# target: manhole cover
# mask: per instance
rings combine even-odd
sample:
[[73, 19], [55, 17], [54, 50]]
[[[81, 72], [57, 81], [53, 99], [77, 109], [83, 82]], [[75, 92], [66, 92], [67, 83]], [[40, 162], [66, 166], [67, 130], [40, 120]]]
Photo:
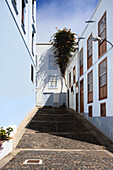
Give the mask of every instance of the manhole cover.
[[42, 160], [40, 159], [29, 159], [25, 160], [23, 164], [42, 164]]

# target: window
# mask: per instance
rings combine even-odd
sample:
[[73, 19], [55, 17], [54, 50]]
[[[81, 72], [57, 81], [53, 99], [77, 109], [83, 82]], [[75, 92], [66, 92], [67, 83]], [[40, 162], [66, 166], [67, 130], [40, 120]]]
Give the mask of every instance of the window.
[[100, 57], [105, 53], [107, 49], [107, 45], [105, 39], [106, 41], [106, 12], [105, 12], [98, 24], [98, 36], [102, 38], [102, 40], [98, 42], [98, 47], [99, 51], [98, 54], [99, 52], [99, 57]]
[[83, 78], [80, 82], [80, 112], [83, 113], [84, 113], [84, 80]]
[[31, 81], [34, 82], [34, 69], [32, 65], [31, 66]]
[[83, 48], [82, 48], [79, 54], [80, 62], [80, 76], [84, 75], [83, 74]]
[[56, 76], [52, 75], [54, 76], [49, 76], [49, 88], [57, 88], [57, 76]]
[[34, 21], [34, 0], [32, 0], [32, 13], [33, 23]]
[[107, 58], [105, 58], [99, 65], [99, 98], [100, 100], [103, 99], [107, 98]]
[[91, 34], [87, 41], [87, 69], [89, 69], [92, 65], [92, 34]]
[[88, 82], [87, 80], [88, 84], [88, 103], [94, 102], [93, 101], [93, 72], [91, 71], [88, 75]]
[[83, 78], [80, 82], [80, 90], [84, 89], [83, 88]]
[[76, 112], [78, 112], [78, 93], [76, 93]]
[[34, 32], [32, 32], [32, 53], [34, 57]]
[[49, 69], [52, 70], [50, 69], [56, 70], [57, 69], [57, 65], [55, 64], [55, 60], [54, 55], [49, 55]]
[[106, 103], [101, 103], [100, 106], [100, 112], [102, 117], [106, 116]]
[[71, 87], [71, 71], [69, 74], [69, 87]]
[[25, 9], [26, 5], [25, 7], [25, 2], [26, 1], [22, 0], [22, 16], [21, 21], [22, 25], [21, 25], [24, 32], [25, 34]]
[[73, 85], [71, 88], [71, 92], [75, 92], [73, 90]]
[[89, 117], [92, 117], [92, 106], [89, 106], [88, 111], [89, 109], [88, 113], [89, 111]]
[[75, 82], [75, 66], [73, 69], [73, 85]]
[[104, 86], [105, 84], [106, 86], [106, 61], [105, 61], [101, 63], [100, 66], [100, 87]]
[[12, 4], [16, 13], [17, 14], [18, 14], [17, 5], [17, 0], [12, 0]]

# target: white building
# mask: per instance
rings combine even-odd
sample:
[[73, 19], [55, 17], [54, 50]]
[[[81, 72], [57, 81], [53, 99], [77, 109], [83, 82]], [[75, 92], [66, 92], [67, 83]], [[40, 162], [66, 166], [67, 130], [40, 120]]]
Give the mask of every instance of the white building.
[[36, 62], [35, 64], [36, 56], [35, 48], [36, 36], [36, 0], [5, 0], [0, 2], [0, 24], [1, 22], [0, 31], [0, 78], [0, 126], [9, 126], [15, 124], [18, 126], [20, 123], [29, 112], [31, 110], [35, 107], [35, 72]]
[[60, 71], [58, 67], [58, 65], [55, 65], [55, 61], [53, 47], [50, 43], [38, 43], [36, 48], [37, 50], [37, 105], [40, 106], [47, 106], [58, 107], [64, 105], [62, 104], [66, 104], [66, 92], [67, 90], [63, 79], [61, 75], [60, 76]]
[[77, 111], [78, 113], [78, 57], [77, 53], [78, 55], [78, 51], [76, 48], [76, 51], [73, 56], [74, 57], [70, 58], [70, 61], [66, 69], [66, 73], [64, 74], [68, 77], [66, 77], [67, 81], [67, 107], [69, 107]]
[[[113, 106], [112, 108], [113, 99], [113, 48], [106, 40], [111, 41], [109, 42], [113, 43], [113, 24], [112, 20], [113, 12], [113, 1], [111, 0], [105, 1], [107, 0], [100, 0], [90, 20], [94, 21], [93, 23], [89, 23], [86, 27], [82, 35], [81, 36], [86, 38], [82, 40], [80, 40], [79, 46], [79, 50], [80, 72], [80, 110], [89, 121], [90, 121], [108, 137], [113, 141]], [[93, 36], [98, 36], [102, 38], [103, 40], [96, 42], [92, 42], [92, 37], [95, 37]], [[72, 108], [72, 103], [71, 106]]]

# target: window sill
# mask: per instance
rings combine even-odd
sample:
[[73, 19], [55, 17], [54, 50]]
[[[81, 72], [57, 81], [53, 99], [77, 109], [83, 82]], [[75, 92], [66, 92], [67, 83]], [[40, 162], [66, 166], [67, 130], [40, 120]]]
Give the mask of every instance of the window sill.
[[22, 31], [23, 29], [24, 34], [26, 34], [25, 27], [21, 22]]
[[57, 89], [57, 87], [48, 87], [48, 89]]
[[103, 98], [99, 98], [98, 100], [100, 101], [101, 100], [107, 99], [107, 96]]
[[12, 4], [15, 11], [18, 16], [18, 11], [16, 6], [14, 2], [14, 0], [12, 0]]

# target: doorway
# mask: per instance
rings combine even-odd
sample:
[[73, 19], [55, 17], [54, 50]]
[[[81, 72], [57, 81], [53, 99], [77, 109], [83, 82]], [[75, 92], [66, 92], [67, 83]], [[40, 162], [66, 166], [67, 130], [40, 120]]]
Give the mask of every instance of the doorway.
[[76, 93], [76, 112], [78, 112], [78, 93]]
[[84, 83], [83, 78], [80, 82], [80, 112], [83, 113], [84, 113]]

